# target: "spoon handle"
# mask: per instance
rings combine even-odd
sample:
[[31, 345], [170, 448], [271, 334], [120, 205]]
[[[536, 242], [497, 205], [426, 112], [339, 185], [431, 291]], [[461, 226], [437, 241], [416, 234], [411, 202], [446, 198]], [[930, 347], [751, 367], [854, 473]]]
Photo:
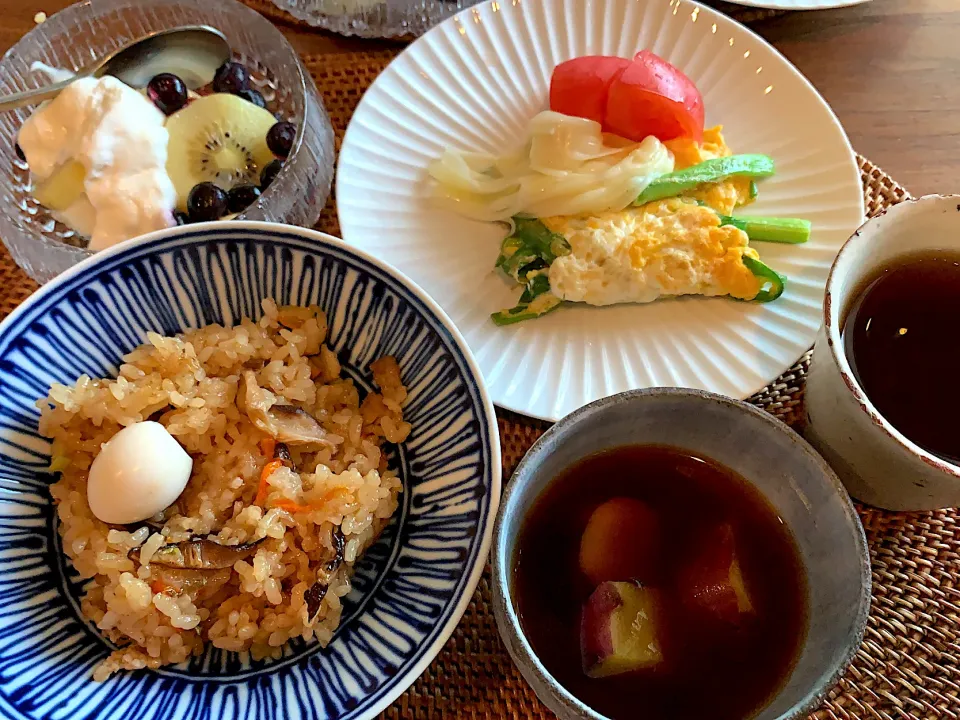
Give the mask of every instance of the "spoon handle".
[[0, 97], [0, 112], [4, 112], [39, 103], [46, 100], [51, 99], [56, 96], [76, 78], [70, 78], [70, 79], [40, 88], [12, 94]]

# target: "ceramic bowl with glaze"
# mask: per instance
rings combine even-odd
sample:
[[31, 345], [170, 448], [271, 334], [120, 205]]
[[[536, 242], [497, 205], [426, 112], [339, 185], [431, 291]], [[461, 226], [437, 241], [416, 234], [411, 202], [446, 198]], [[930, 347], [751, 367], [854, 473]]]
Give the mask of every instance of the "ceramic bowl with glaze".
[[[6, 720], [69, 718], [73, 720], [288, 720], [311, 719], [365, 720], [376, 716], [418, 677], [443, 645], [466, 608], [484, 566], [500, 491], [500, 451], [495, 414], [469, 350], [449, 319], [422, 291], [388, 266], [322, 233], [266, 223], [231, 222], [192, 225], [155, 233], [102, 252], [72, 268], [38, 291], [0, 325], [0, 716]], [[275, 298], [279, 304], [320, 305], [329, 320], [328, 342], [363, 395], [373, 387], [368, 364], [385, 353], [396, 356], [408, 394], [403, 417], [413, 425], [409, 439], [388, 454], [403, 483], [399, 510], [381, 536], [358, 563], [341, 625], [328, 647], [292, 640], [279, 659], [258, 660], [208, 647], [204, 655], [156, 671], [120, 672], [101, 684], [91, 680], [93, 667], [114, 649], [79, 611], [83, 584], [61, 551], [55, 510], [50, 499], [49, 443], [37, 433], [38, 401], [54, 382], [73, 384], [82, 373], [95, 377], [115, 376], [122, 356], [143, 342], [147, 330], [169, 335], [214, 323], [233, 325], [243, 317], [259, 317], [264, 298]]]
[[[662, 388], [627, 392], [595, 402], [570, 415], [549, 429], [528, 452], [507, 486], [497, 519], [492, 551], [494, 610], [500, 634], [521, 672], [543, 702], [562, 720], [607, 720], [557, 683], [537, 656], [525, 636], [517, 612], [512, 587], [518, 534], [533, 504], [562, 471], [588, 455], [625, 445], [644, 444], [673, 446], [713, 460], [735, 471], [761, 492], [793, 534], [806, 575], [808, 594], [808, 626], [797, 661], [785, 684], [752, 720], [798, 720], [813, 711], [853, 658], [861, 642], [870, 606], [870, 563], [864, 531], [845, 489], [821, 457], [798, 435], [774, 417], [746, 403], [702, 391]], [[698, 691], [694, 682], [689, 691]]]

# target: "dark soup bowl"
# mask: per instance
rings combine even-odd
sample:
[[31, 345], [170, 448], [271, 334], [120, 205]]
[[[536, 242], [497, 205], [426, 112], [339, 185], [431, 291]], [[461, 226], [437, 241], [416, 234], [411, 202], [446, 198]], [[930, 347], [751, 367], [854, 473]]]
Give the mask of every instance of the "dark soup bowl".
[[824, 460], [797, 434], [770, 415], [745, 403], [699, 391], [667, 388], [628, 392], [595, 402], [562, 419], [540, 438], [517, 468], [503, 498], [494, 531], [493, 564], [494, 609], [499, 630], [511, 656], [540, 699], [563, 720], [698, 717], [726, 720], [801, 718], [814, 709], [849, 664], [861, 643], [870, 605], [870, 564], [864, 532], [847, 492]]

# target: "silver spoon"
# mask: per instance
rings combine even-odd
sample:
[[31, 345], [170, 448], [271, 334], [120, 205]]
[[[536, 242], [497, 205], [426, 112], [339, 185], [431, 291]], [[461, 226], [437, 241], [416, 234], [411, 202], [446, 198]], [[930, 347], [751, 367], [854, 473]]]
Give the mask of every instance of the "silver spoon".
[[98, 78], [108, 74], [135, 88], [143, 88], [157, 73], [168, 72], [178, 75], [189, 89], [195, 89], [211, 81], [217, 68], [232, 57], [230, 46], [222, 32], [208, 26], [184, 26], [154, 33], [131, 43], [107, 55], [95, 64], [76, 72], [75, 77], [37, 89], [0, 97], [0, 113], [44, 101], [54, 97], [77, 78], [87, 76]]

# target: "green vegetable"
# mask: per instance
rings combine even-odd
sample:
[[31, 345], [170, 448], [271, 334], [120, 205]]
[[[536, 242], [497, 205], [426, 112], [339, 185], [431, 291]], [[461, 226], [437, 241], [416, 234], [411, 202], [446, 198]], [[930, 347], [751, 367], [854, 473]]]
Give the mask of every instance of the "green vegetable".
[[559, 307], [562, 301], [550, 292], [549, 278], [544, 271], [537, 271], [531, 273], [518, 303], [515, 307], [503, 310], [491, 315], [493, 322], [500, 327], [539, 317]]
[[521, 275], [525, 268], [538, 260], [538, 254], [521, 239], [515, 236], [510, 236], [503, 241], [500, 254], [495, 265], [518, 282], [524, 282], [525, 277]]
[[800, 244], [808, 241], [811, 233], [811, 224], [808, 220], [793, 218], [775, 218], [743, 216], [732, 217], [719, 214], [721, 225], [732, 225], [744, 231], [748, 236], [749, 240], [790, 244]]
[[561, 303], [560, 299], [555, 296], [550, 294], [540, 297], [536, 303], [527, 304], [519, 304], [515, 307], [491, 314], [492, 321], [498, 326], [504, 326], [536, 318], [546, 314], [559, 307]]
[[516, 215], [513, 219], [515, 226], [514, 232], [502, 242], [500, 254], [495, 265], [508, 275], [525, 286], [518, 303], [515, 307], [492, 314], [493, 322], [499, 326], [507, 325], [538, 317], [559, 307], [562, 301], [550, 292], [549, 278], [546, 271], [550, 264], [559, 257], [570, 253], [571, 249], [569, 243], [562, 235], [552, 232], [539, 219]]
[[752, 200], [756, 199], [759, 193], [759, 189], [757, 184], [755, 180], [751, 180], [749, 186], [749, 198]]
[[753, 178], [767, 177], [774, 173], [774, 163], [770, 157], [758, 154], [745, 154], [711, 159], [690, 167], [664, 175], [651, 182], [632, 204], [641, 205], [661, 199], [677, 196], [702, 184], [719, 182], [731, 176], [747, 176]]
[[70, 464], [68, 457], [55, 455], [51, 457], [51, 462], [47, 472], [54, 473], [63, 472]]
[[521, 283], [526, 283], [528, 274], [533, 271], [548, 267], [556, 258], [571, 253], [570, 245], [562, 235], [550, 231], [539, 219], [517, 216], [513, 218], [515, 225], [515, 231], [503, 241], [495, 266]]
[[786, 278], [773, 270], [769, 267], [760, 261], [747, 256], [743, 256], [742, 260], [745, 266], [757, 277], [762, 281], [761, 289], [752, 301], [763, 303], [770, 302], [780, 297], [784, 290]]

